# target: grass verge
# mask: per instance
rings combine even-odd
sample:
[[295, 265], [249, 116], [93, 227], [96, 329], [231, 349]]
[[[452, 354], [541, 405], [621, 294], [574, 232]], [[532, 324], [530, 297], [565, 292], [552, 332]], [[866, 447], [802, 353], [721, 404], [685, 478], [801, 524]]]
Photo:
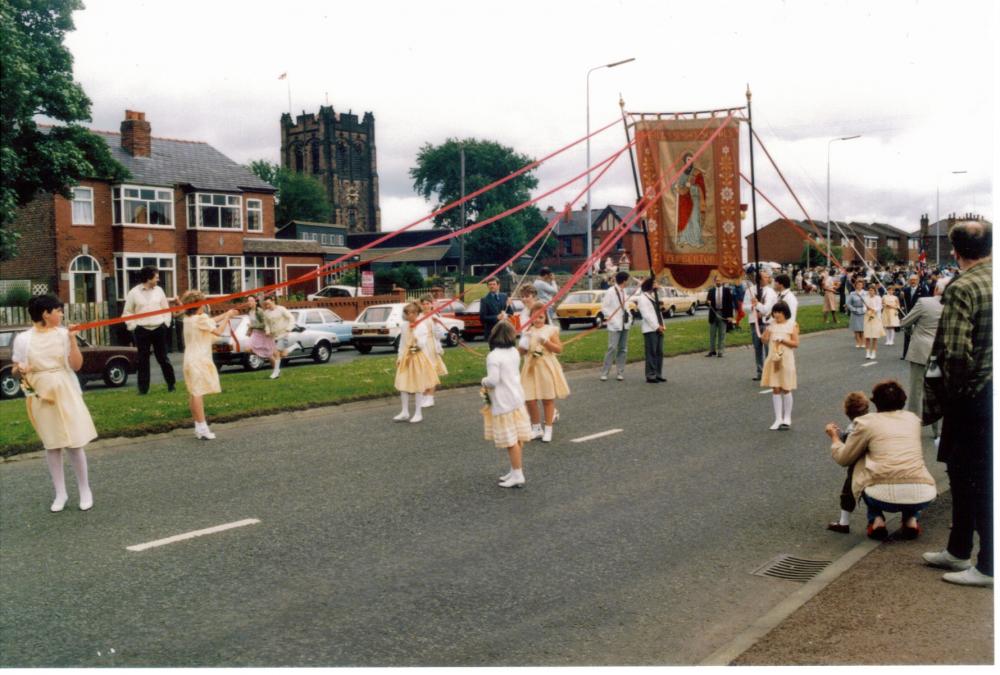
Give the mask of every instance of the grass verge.
[[[226, 371], [222, 379], [223, 394], [205, 397], [206, 411], [212, 423], [394, 395], [395, 354], [360, 357], [348, 363], [319, 367], [287, 367], [278, 381], [271, 381], [266, 370], [252, 373]], [[147, 396], [138, 396], [134, 388], [85, 391], [85, 400], [101, 437], [134, 437], [189, 426], [191, 422], [183, 383], [179, 385], [176, 393], [167, 393], [165, 385], [153, 386]], [[42, 449], [26, 414], [25, 401], [19, 399], [0, 402], [0, 457]], [[446, 350], [445, 359], [450, 374], [443, 379], [442, 389], [476, 384], [485, 374], [485, 345], [478, 341], [474, 346], [476, 354], [460, 348]], [[664, 350], [666, 356], [705, 351], [708, 343], [707, 319], [702, 315], [697, 321], [667, 322]], [[602, 361], [607, 342], [606, 331], [597, 330], [568, 345], [561, 359], [564, 364], [596, 364]], [[823, 324], [820, 305], [800, 308], [798, 320], [802, 334], [830, 329]], [[637, 327], [633, 327], [629, 339], [629, 362], [641, 361], [643, 357], [642, 335]], [[731, 332], [727, 337], [728, 347], [750, 344], [751, 340], [745, 321], [743, 330]]]

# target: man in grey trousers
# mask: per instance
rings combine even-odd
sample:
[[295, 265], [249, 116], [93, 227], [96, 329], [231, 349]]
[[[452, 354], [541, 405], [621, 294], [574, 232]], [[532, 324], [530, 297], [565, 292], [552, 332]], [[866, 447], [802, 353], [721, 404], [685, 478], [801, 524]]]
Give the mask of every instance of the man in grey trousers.
[[611, 288], [607, 289], [603, 298], [601, 311], [605, 319], [608, 336], [608, 344], [600, 377], [601, 381], [607, 381], [613, 361], [617, 366], [617, 381], [624, 381], [624, 372], [627, 354], [629, 332], [632, 322], [632, 316], [626, 307], [632, 296], [624, 289], [630, 278], [629, 272], [617, 272], [614, 278], [614, 283]]
[[[905, 357], [910, 364], [909, 397], [907, 401], [907, 409], [922, 418], [923, 404], [924, 380], [928, 361], [943, 310], [941, 299], [945, 287], [950, 279], [942, 277], [935, 286], [932, 297], [920, 297], [900, 322], [900, 328], [907, 331], [910, 337], [910, 344]], [[936, 420], [931, 426], [935, 438], [939, 437], [939, 424]]]

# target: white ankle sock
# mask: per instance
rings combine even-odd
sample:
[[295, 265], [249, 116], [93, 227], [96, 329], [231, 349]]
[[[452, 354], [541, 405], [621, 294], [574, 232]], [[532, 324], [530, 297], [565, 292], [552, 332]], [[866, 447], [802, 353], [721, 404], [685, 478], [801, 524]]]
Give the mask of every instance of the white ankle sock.
[[791, 424], [791, 417], [793, 406], [793, 397], [791, 393], [782, 394], [783, 422], [787, 424]]
[[845, 526], [849, 525], [850, 521], [850, 512], [841, 509], [840, 515], [839, 524]]
[[774, 411], [775, 416], [775, 420], [779, 422], [783, 420], [782, 407], [782, 395], [778, 394], [772, 394], [772, 400]]

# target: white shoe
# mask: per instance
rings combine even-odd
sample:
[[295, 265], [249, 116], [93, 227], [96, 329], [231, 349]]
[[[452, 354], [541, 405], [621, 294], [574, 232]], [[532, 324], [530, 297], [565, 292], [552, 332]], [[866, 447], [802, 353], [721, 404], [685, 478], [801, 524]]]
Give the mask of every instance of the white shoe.
[[602, 374], [599, 378], [600, 381], [606, 381], [608, 380], [608, 376], [606, 374]]
[[856, 343], [855, 348], [856, 349], [861, 349], [862, 347], [862, 345], [857, 345]]
[[984, 574], [974, 567], [971, 567], [963, 571], [950, 572], [943, 575], [942, 579], [947, 582], [955, 584], [967, 586], [988, 587], [993, 587], [993, 577]]
[[783, 422], [780, 420], [775, 420], [773, 424], [768, 428], [771, 430], [777, 430], [779, 429]]
[[423, 408], [433, 407], [435, 405], [435, 401], [433, 396], [424, 396], [421, 406]]
[[410, 423], [420, 423], [423, 419], [421, 409], [422, 408], [418, 407], [415, 413], [409, 420]]
[[523, 473], [519, 475], [513, 471], [511, 476], [505, 480], [498, 482], [498, 487], [509, 488], [521, 488], [525, 484], [525, 480]]
[[85, 496], [82, 492], [80, 498], [79, 507], [81, 511], [87, 511], [92, 508], [94, 503], [92, 493], [88, 492]]
[[68, 497], [67, 495], [64, 495], [56, 497], [50, 506], [50, 511], [54, 513], [60, 512], [64, 510]]
[[197, 439], [212, 440], [216, 439], [216, 435], [212, 432], [210, 430], [207, 426], [195, 429], [195, 434]]
[[619, 381], [624, 381], [625, 378], [623, 374], [620, 374], [615, 378]]
[[511, 470], [506, 473], [498, 478], [498, 482], [503, 482], [509, 480], [513, 475], [513, 471]]
[[541, 438], [541, 442], [548, 443], [552, 441], [552, 437], [553, 427], [550, 425], [545, 425], [543, 433]]
[[541, 438], [543, 435], [543, 433], [541, 425], [532, 425], [531, 430], [531, 440], [535, 440]]
[[280, 371], [273, 371], [269, 378], [270, 379], [276, 379], [280, 377]]
[[952, 555], [946, 550], [934, 552], [925, 552], [922, 556], [923, 560], [929, 565], [935, 567], [953, 571], [963, 571], [972, 567], [971, 560], [967, 559], [961, 559]]
[[393, 417], [393, 421], [402, 422], [408, 421], [410, 417], [408, 411], [403, 411]]

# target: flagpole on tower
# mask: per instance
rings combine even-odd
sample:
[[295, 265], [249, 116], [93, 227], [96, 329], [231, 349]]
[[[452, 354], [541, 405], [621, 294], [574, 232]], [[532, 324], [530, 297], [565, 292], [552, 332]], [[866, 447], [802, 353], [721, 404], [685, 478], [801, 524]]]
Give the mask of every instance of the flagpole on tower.
[[292, 115], [291, 97], [290, 86], [290, 79], [288, 76], [288, 72], [286, 71], [279, 76], [278, 80], [285, 80], [287, 85], [288, 107], [288, 111], [290, 118]]

